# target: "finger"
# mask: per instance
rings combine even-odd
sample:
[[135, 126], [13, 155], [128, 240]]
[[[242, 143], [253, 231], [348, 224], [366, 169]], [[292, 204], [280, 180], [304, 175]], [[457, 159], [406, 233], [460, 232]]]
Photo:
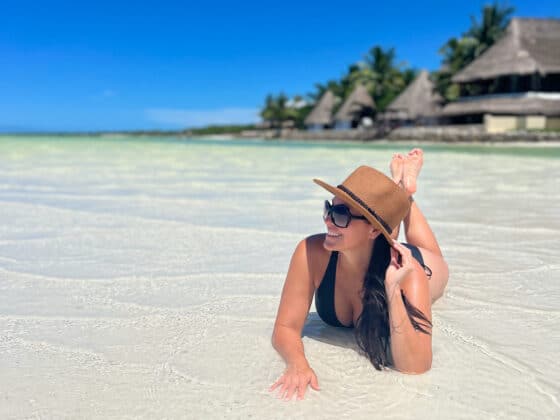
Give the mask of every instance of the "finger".
[[274, 391], [275, 389], [283, 383], [284, 379], [284, 375], [282, 375], [279, 379], [270, 386], [269, 391], [270, 392]]
[[392, 247], [390, 249], [390, 255], [391, 257], [390, 262], [390, 266], [392, 266], [396, 268], [399, 268], [398, 261], [398, 256], [400, 255], [396, 249]]
[[395, 245], [393, 245], [390, 249], [390, 265], [388, 266], [391, 266], [397, 269], [401, 268], [403, 260], [402, 255]]
[[401, 262], [401, 266], [404, 267], [408, 267], [411, 265], [412, 261], [412, 256], [410, 251], [408, 248], [404, 247], [407, 250], [401, 254], [402, 257]]
[[298, 382], [296, 381], [294, 381], [290, 386], [288, 389], [286, 394], [285, 399], [287, 401], [291, 400], [291, 399], [298, 388]]
[[401, 253], [411, 252], [409, 248], [405, 246], [396, 240], [393, 240], [392, 244], [391, 245], [394, 249]]
[[297, 398], [298, 400], [302, 400], [303, 399], [307, 389], [307, 384], [308, 380], [302, 378], [299, 382], [298, 387]]
[[283, 398], [286, 394], [287, 391], [290, 386], [291, 379], [287, 378], [286, 379], [282, 385], [278, 394], [278, 398]]
[[319, 391], [320, 389], [318, 382], [318, 380], [315, 374], [316, 373], [313, 373], [311, 379], [310, 384], [313, 389]]
[[402, 257], [402, 264], [403, 266], [410, 263], [411, 261], [412, 255], [411, 250], [407, 247], [401, 244], [396, 241], [393, 241], [393, 248], [398, 252], [399, 252]]

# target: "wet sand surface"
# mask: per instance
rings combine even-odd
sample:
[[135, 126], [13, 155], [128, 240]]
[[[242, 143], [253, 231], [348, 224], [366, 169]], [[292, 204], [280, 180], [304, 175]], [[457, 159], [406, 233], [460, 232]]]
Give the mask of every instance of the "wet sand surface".
[[318, 377], [321, 391], [309, 391], [303, 401], [283, 402], [266, 391], [280, 374], [285, 366], [270, 344], [270, 337], [285, 273], [294, 247], [306, 235], [324, 231], [321, 214], [325, 191], [311, 182], [314, 176], [336, 184], [360, 164], [369, 164], [387, 172], [392, 152], [409, 150], [407, 145], [349, 146], [290, 143], [74, 139], [4, 139], [0, 141], [0, 418], [339, 418], [434, 419], [511, 418], [530, 419], [557, 418], [560, 414], [560, 364], [557, 355], [560, 344], [560, 163], [559, 152], [506, 151], [497, 147], [470, 148], [427, 146], [416, 198], [436, 233], [452, 272], [446, 294], [433, 306], [433, 367], [426, 375], [409, 376], [392, 371], [377, 372], [357, 350], [351, 332], [326, 326], [319, 320], [312, 305], [303, 338], [307, 356]]

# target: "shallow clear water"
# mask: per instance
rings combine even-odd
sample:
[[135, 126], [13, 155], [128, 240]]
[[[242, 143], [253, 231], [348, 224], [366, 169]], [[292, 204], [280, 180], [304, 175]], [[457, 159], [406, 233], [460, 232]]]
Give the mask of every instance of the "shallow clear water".
[[554, 418], [560, 414], [560, 365], [556, 356], [560, 343], [560, 191], [560, 146], [423, 145], [425, 160], [416, 197], [438, 237], [452, 273], [446, 295], [434, 305], [433, 369], [420, 377], [376, 371], [355, 350], [351, 336], [322, 324], [312, 312], [304, 332], [307, 357], [318, 375], [322, 390], [297, 403], [282, 403], [265, 391], [284, 367], [269, 342], [284, 275], [295, 244], [306, 235], [323, 231], [321, 207], [328, 194], [310, 180], [316, 177], [332, 183], [342, 181], [357, 165], [368, 164], [386, 171], [391, 154], [412, 147], [402, 143], [319, 143], [108, 137], [0, 137], [0, 322], [0, 417], [176, 417], [191, 413], [193, 418], [300, 417], [338, 417], [369, 418], [373, 409], [381, 418]]

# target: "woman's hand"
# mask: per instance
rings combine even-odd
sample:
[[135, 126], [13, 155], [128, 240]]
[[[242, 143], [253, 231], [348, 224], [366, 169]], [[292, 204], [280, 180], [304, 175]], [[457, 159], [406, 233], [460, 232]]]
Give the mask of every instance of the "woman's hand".
[[401, 283], [414, 269], [413, 265], [414, 261], [410, 249], [404, 246], [397, 241], [393, 241], [391, 249], [391, 260], [386, 272], [385, 284], [387, 292], [388, 298], [391, 298], [393, 294]]
[[318, 380], [314, 372], [308, 364], [299, 366], [293, 365], [289, 365], [279, 379], [273, 384], [271, 386], [269, 390], [271, 392], [280, 387], [278, 394], [278, 397], [289, 401], [297, 391], [297, 399], [299, 400], [303, 399], [308, 386], [309, 385], [315, 390], [319, 390]]

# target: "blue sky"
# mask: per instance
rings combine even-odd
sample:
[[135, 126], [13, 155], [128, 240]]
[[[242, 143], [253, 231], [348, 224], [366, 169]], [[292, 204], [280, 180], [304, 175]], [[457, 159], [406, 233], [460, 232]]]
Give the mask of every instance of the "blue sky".
[[[83, 131], [151, 129], [175, 129], [213, 124], [254, 122], [267, 93], [305, 94], [313, 91], [314, 84], [340, 77], [351, 63], [358, 62], [373, 45], [396, 48], [398, 61], [404, 61], [416, 68], [438, 69], [440, 63], [439, 48], [448, 38], [459, 35], [469, 27], [471, 14], [478, 18], [485, 1], [427, 1], [422, 3], [397, 0], [386, 2], [345, 3], [340, 1], [228, 2], [217, 1], [192, 4], [188, 1], [112, 1], [80, 2], [7, 0], [3, 3], [0, 18], [0, 132], [27, 131]], [[515, 16], [560, 18], [560, 1], [556, 0], [509, 1], [516, 9]]]

